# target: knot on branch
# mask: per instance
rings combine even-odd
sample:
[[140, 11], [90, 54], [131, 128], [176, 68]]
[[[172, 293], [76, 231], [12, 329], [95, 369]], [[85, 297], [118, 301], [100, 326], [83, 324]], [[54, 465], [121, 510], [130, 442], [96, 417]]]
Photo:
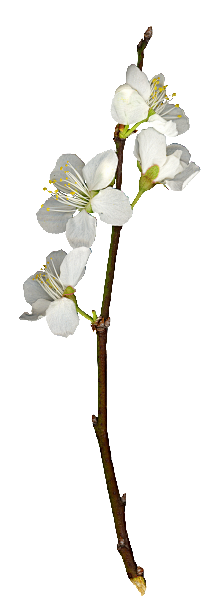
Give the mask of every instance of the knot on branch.
[[119, 495], [119, 499], [121, 504], [125, 504], [126, 502], [126, 487], [125, 484], [121, 495], [120, 497]]
[[97, 417], [94, 415], [92, 415], [92, 422], [94, 426], [97, 425], [98, 421]]
[[140, 576], [144, 577], [144, 569], [139, 566], [137, 568], [137, 575]]
[[110, 325], [110, 317], [108, 317], [105, 321], [104, 317], [100, 316], [101, 317], [98, 317], [96, 321], [91, 324], [92, 330], [95, 331], [95, 330], [101, 332], [105, 331]]
[[124, 538], [120, 537], [118, 541], [117, 548], [117, 549], [120, 553], [123, 549], [124, 548], [128, 549], [129, 550], [130, 550], [128, 545], [125, 544], [125, 542]]

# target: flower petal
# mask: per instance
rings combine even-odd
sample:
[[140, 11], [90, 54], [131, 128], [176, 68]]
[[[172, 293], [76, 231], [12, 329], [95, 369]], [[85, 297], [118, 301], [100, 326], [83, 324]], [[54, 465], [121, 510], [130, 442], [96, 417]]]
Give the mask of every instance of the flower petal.
[[63, 261], [61, 265], [60, 272], [60, 278], [62, 282], [66, 287], [70, 285], [75, 288], [78, 282], [82, 277], [85, 271], [85, 267], [88, 259], [92, 251], [89, 248], [81, 247], [73, 250], [69, 253], [67, 255]]
[[41, 298], [32, 304], [32, 314], [34, 315], [41, 316], [45, 316], [46, 312], [47, 309], [52, 301], [53, 300], [49, 300], [41, 299]]
[[93, 243], [95, 239], [96, 233], [96, 218], [87, 213], [84, 209], [74, 217], [69, 219], [67, 223], [66, 230], [66, 236], [69, 243], [73, 248], [77, 248], [82, 246], [90, 248]]
[[169, 144], [171, 145], [167, 146], [166, 151], [167, 156], [174, 153], [175, 151], [180, 150], [182, 153], [179, 159], [188, 165], [191, 157], [191, 155], [185, 146], [182, 146], [184, 145], [173, 143], [175, 144]]
[[[61, 233], [65, 231], [67, 222], [72, 216], [76, 209], [73, 210], [64, 208], [64, 205], [51, 196], [42, 206], [37, 213], [37, 219], [42, 228], [47, 232], [52, 233]], [[55, 210], [46, 210], [51, 208]]]
[[[165, 83], [165, 81], [164, 76], [159, 72], [161, 68], [160, 59], [158, 59], [155, 63], [151, 69], [149, 76], [150, 87], [153, 81], [153, 83], [158, 87], [156, 88], [163, 87]], [[153, 79], [159, 80], [155, 82], [153, 80]]]
[[150, 84], [147, 77], [144, 72], [143, 72], [135, 65], [133, 64], [128, 67], [126, 75], [126, 83], [128, 84], [141, 95], [144, 100], [146, 101], [149, 99], [150, 95]]
[[175, 176], [176, 177], [172, 180], [166, 180], [166, 185], [170, 187], [173, 191], [182, 191], [187, 184], [195, 177], [200, 170], [200, 167], [198, 166], [193, 162], [191, 162], [182, 172]]
[[180, 158], [178, 157], [174, 154], [171, 155], [167, 157], [166, 156], [166, 161], [164, 165], [160, 168], [157, 178], [156, 177], [155, 182], [163, 182], [168, 177], [172, 180], [176, 175], [182, 171], [183, 171], [183, 168], [180, 161]]
[[23, 285], [24, 293], [25, 300], [31, 305], [39, 299], [43, 299], [51, 301], [50, 300], [51, 298], [47, 293], [41, 286], [38, 281], [38, 278], [35, 277], [43, 272], [42, 271], [38, 271], [33, 275], [31, 276], [25, 281]]
[[163, 134], [166, 136], [173, 137], [178, 135], [176, 124], [173, 120], [167, 120], [156, 113], [156, 114], [150, 116], [148, 120], [149, 124], [150, 122], [154, 128], [154, 129]]
[[147, 169], [154, 165], [163, 166], [166, 160], [166, 140], [165, 136], [151, 128], [143, 130], [137, 136], [139, 146], [138, 151], [139, 149], [140, 160], [142, 168], [142, 172], [145, 173]]
[[79, 318], [76, 309], [75, 303], [71, 300], [67, 298], [62, 298], [52, 302], [47, 310], [46, 315], [46, 319], [49, 327], [52, 333], [59, 336], [66, 337], [66, 338], [70, 335], [74, 334], [75, 330], [79, 323]]
[[[38, 282], [36, 278], [36, 274], [29, 277], [24, 282], [24, 287], [23, 285], [24, 295], [24, 300], [30, 305], [37, 300], [42, 298], [46, 300], [50, 300], [50, 296], [47, 293]], [[60, 266], [66, 255], [64, 251], [59, 249], [59, 252], [51, 252], [41, 261], [32, 261], [35, 262], [43, 262], [46, 266], [52, 257], [55, 268], [59, 276]]]
[[119, 123], [124, 125], [128, 124], [136, 123], [147, 118], [148, 114], [149, 107], [148, 106], [140, 94], [127, 84], [123, 84], [116, 92], [112, 102], [111, 110], [111, 114], [114, 119]]
[[50, 252], [46, 258], [45, 257], [43, 261], [40, 261], [47, 265], [48, 261], [49, 263], [51, 258], [53, 262], [56, 270], [58, 274], [59, 275], [62, 262], [64, 259], [66, 255], [66, 253], [62, 250], [58, 250], [58, 252]]
[[102, 189], [108, 186], [112, 181], [115, 175], [116, 169], [117, 169], [118, 159], [115, 151], [111, 150], [108, 150], [98, 154], [94, 157], [84, 166], [83, 171], [83, 175], [87, 184], [89, 191]]
[[101, 191], [92, 199], [91, 204], [93, 211], [98, 213], [101, 220], [109, 224], [116, 225], [122, 225], [126, 223], [131, 217], [133, 212], [129, 202], [128, 198], [122, 191], [109, 187], [106, 189]]
[[66, 179], [66, 171], [69, 171], [75, 178], [75, 173], [70, 166], [66, 166], [68, 162], [73, 166], [82, 178], [82, 170], [85, 163], [75, 154], [62, 154], [57, 161], [54, 169], [50, 175], [50, 180], [58, 190], [68, 193], [69, 189], [68, 183]]
[[[178, 134], [178, 135], [184, 133], [188, 130], [190, 126], [189, 123], [189, 119], [185, 114], [184, 110], [179, 107], [177, 107], [173, 104], [168, 104], [168, 103], [163, 106], [163, 107], [160, 114], [164, 119], [168, 121], [172, 120], [175, 123]], [[177, 115], [181, 115], [180, 117]]]

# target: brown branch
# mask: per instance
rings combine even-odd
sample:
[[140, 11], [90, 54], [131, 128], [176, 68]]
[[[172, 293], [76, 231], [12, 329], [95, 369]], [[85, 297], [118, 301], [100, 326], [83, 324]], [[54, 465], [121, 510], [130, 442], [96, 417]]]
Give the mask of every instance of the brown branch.
[[[107, 328], [104, 320], [109, 319], [110, 309], [110, 299], [113, 282], [118, 240], [120, 227], [112, 227], [112, 232], [106, 276], [101, 313], [103, 319], [96, 325], [97, 351], [97, 419], [92, 419], [100, 452], [109, 498], [117, 536], [117, 548], [121, 553], [125, 569], [129, 578], [132, 580], [138, 576], [129, 546], [124, 523], [123, 514], [124, 510], [120, 500], [115, 480], [111, 459], [111, 451], [108, 445], [106, 429], [107, 391], [107, 363], [106, 350]], [[118, 158], [118, 166], [116, 176], [117, 188], [121, 190], [122, 184], [122, 174], [127, 171], [128, 149], [128, 141], [119, 139]]]
[[144, 36], [141, 40], [137, 46], [138, 58], [138, 62], [137, 64], [138, 68], [142, 70], [144, 55], [144, 50], [146, 47], [153, 34], [152, 28], [150, 25], [150, 28], [149, 26], [144, 34]]
[[[107, 361], [106, 349], [108, 320], [106, 323], [103, 318], [98, 320], [96, 327], [97, 335], [97, 351], [98, 373], [98, 418], [93, 415], [92, 420], [95, 431], [99, 444], [106, 481], [108, 491], [118, 540], [117, 548], [122, 557], [129, 579], [137, 578], [140, 567], [138, 567], [134, 559], [133, 553], [126, 528], [125, 514], [126, 494], [120, 497], [119, 491], [112, 461], [109, 440], [107, 430]], [[141, 576], [143, 573], [143, 569], [141, 569]]]

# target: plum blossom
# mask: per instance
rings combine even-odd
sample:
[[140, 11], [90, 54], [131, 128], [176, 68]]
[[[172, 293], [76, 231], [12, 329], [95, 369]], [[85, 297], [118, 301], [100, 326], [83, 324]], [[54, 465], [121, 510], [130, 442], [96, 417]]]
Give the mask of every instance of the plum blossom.
[[96, 233], [96, 219], [88, 213], [94, 212], [99, 214], [101, 220], [111, 225], [124, 225], [132, 215], [132, 211], [128, 197], [122, 191], [115, 189], [110, 185], [114, 179], [118, 162], [117, 154], [112, 149], [96, 155], [86, 165], [76, 154], [64, 154], [58, 159], [55, 167], [51, 174], [49, 183], [53, 183], [57, 190], [42, 206], [37, 214], [38, 221], [45, 231], [53, 233], [60, 233], [66, 230], [66, 236], [70, 245], [74, 248], [83, 246], [90, 247], [94, 241]]
[[149, 189], [157, 183], [162, 183], [169, 187], [175, 191], [180, 191], [196, 176], [200, 169], [194, 162], [189, 162], [191, 156], [186, 147], [178, 144], [173, 144], [166, 146], [166, 137], [152, 128], [146, 130], [142, 130], [136, 137], [134, 150], [134, 154], [138, 161], [140, 169], [142, 173], [141, 179], [142, 183], [142, 188]]
[[77, 313], [76, 302], [71, 299], [74, 298], [75, 288], [77, 284], [84, 275], [87, 261], [92, 250], [85, 247], [80, 247], [73, 250], [68, 254], [62, 250], [55, 251], [48, 255], [44, 267], [26, 280], [23, 286], [25, 299], [32, 307], [32, 314], [25, 312], [20, 316], [20, 320], [26, 320], [35, 321], [45, 316], [49, 327], [53, 334], [64, 337], [68, 337], [74, 333], [79, 323], [79, 317]]
[[126, 83], [118, 87], [115, 92], [111, 107], [111, 114], [114, 120], [121, 124], [128, 125], [146, 120], [159, 132], [169, 136], [176, 136], [186, 131], [189, 127], [189, 119], [184, 113], [183, 109], [179, 108], [179, 104], [173, 104], [169, 103], [176, 94], [172, 93], [172, 98], [170, 99], [166, 93], [167, 86], [164, 83], [165, 79], [162, 73], [153, 77], [150, 82], [145, 73], [140, 70], [136, 65], [133, 64], [128, 67], [126, 75]]

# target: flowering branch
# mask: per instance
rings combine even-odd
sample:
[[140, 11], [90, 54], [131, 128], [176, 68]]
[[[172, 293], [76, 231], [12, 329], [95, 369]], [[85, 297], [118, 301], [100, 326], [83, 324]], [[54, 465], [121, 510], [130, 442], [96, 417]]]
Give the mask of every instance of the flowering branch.
[[150, 28], [149, 26], [144, 34], [144, 39], [143, 37], [137, 46], [138, 58], [138, 60], [137, 67], [141, 70], [142, 70], [144, 55], [144, 50], [152, 36], [152, 28], [150, 25]]

